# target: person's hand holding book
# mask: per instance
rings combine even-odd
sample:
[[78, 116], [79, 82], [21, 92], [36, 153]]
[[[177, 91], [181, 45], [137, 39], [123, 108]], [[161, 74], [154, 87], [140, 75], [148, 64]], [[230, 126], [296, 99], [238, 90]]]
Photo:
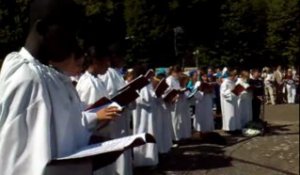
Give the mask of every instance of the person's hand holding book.
[[102, 121], [104, 120], [108, 121], [106, 120], [114, 120], [115, 118], [120, 116], [121, 110], [117, 108], [119, 107], [110, 106], [112, 107], [109, 107], [101, 109], [96, 113], [97, 115], [98, 120]]

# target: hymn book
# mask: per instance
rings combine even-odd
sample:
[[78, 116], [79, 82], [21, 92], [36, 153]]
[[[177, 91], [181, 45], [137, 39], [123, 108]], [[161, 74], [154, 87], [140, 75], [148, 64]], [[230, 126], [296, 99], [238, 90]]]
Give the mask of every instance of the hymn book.
[[115, 95], [111, 98], [111, 101], [113, 101], [117, 103], [122, 106], [126, 106], [130, 104], [132, 102], [137, 98], [139, 97], [139, 93], [138, 95], [137, 90], [130, 88], [132, 87], [127, 87], [127, 89], [125, 89], [121, 91], [120, 91]]
[[168, 102], [172, 102], [174, 99], [178, 94], [178, 90], [173, 89], [169, 91], [168, 91], [163, 98], [164, 101]]
[[232, 91], [232, 93], [233, 93], [237, 96], [239, 96], [242, 92], [246, 90], [247, 89], [243, 86], [239, 84], [238, 83]]
[[80, 149], [72, 154], [63, 157], [59, 157], [55, 158], [48, 163], [45, 169], [43, 174], [46, 175], [92, 175], [93, 170], [95, 167], [100, 168], [105, 166], [115, 161], [119, 156], [123, 152], [128, 149], [146, 144], [147, 143], [155, 143], [154, 137], [149, 134], [144, 133], [112, 140], [96, 144], [89, 145], [85, 147]]
[[107, 107], [116, 107], [120, 110], [122, 110], [124, 106], [128, 105], [130, 103], [140, 96], [139, 95], [135, 90], [130, 88], [131, 87], [126, 87], [128, 88], [121, 91], [120, 91], [114, 96], [110, 99], [106, 98], [108, 97], [103, 97], [87, 108], [84, 110], [87, 111], [96, 112], [101, 109]]
[[209, 83], [201, 82], [201, 83], [198, 89], [203, 92], [210, 93], [212, 93], [213, 90], [211, 85]]
[[144, 76], [145, 78], [150, 79], [155, 76], [155, 74], [153, 70], [151, 69], [149, 69]]
[[168, 88], [169, 87], [168, 84], [167, 84], [165, 79], [164, 79], [160, 80], [160, 81], [155, 89], [156, 98], [157, 96], [158, 98], [161, 97]]
[[140, 75], [129, 83], [125, 85], [125, 86], [118, 90], [118, 92], [122, 91], [128, 88], [130, 88], [134, 90], [140, 90], [144, 87], [150, 83], [149, 80], [142, 75]]

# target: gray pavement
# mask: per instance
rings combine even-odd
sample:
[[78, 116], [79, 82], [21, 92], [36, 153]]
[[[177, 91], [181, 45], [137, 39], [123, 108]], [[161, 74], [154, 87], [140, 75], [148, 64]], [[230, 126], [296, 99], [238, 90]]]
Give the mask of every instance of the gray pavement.
[[274, 106], [266, 106], [265, 111], [265, 119], [270, 124], [269, 129], [266, 135], [249, 138], [238, 136], [231, 136], [226, 134], [221, 131], [217, 131], [227, 140], [227, 145], [217, 144], [210, 144], [196, 137], [179, 146], [179, 147], [172, 150], [170, 154], [163, 158], [158, 167], [152, 168], [140, 168], [135, 170], [135, 175], [222, 175], [294, 175], [299, 174], [299, 105], [278, 105]]

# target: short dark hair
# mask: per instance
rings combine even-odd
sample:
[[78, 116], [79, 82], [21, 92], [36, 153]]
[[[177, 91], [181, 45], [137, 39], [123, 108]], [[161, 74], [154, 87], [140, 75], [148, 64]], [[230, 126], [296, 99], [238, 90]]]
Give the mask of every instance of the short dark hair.
[[104, 47], [99, 46], [95, 45], [91, 46], [86, 49], [86, 53], [84, 55], [84, 69], [86, 69], [91, 65], [95, 62], [93, 61], [99, 61], [104, 59], [105, 58], [109, 58], [109, 54], [110, 54], [108, 50]]
[[182, 70], [182, 68], [178, 65], [172, 65], [174, 66], [170, 66], [169, 69], [169, 74], [171, 74], [173, 72], [181, 72]]
[[236, 69], [228, 68], [228, 72], [230, 77], [233, 77], [237, 75], [237, 70]]
[[260, 70], [256, 68], [254, 69], [252, 69], [252, 73], [256, 72], [260, 73]]

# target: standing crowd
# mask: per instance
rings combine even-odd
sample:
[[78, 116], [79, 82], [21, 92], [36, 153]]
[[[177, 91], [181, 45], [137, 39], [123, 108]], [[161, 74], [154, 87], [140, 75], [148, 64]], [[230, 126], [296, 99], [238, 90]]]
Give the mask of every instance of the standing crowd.
[[[222, 117], [224, 131], [233, 132], [241, 130], [249, 121], [260, 121], [261, 105], [266, 102], [281, 103], [285, 100], [289, 103], [295, 103], [299, 84], [299, 73], [289, 68], [284, 75], [280, 67], [273, 73], [269, 68], [265, 68], [262, 74], [258, 69], [239, 71], [230, 68], [218, 69], [214, 71], [210, 68], [186, 72], [180, 67], [175, 65], [167, 69], [159, 68], [149, 72], [150, 68], [144, 65], [138, 65], [124, 72], [124, 47], [120, 40], [115, 41], [111, 39], [88, 43], [81, 50], [77, 39], [80, 27], [81, 12], [72, 0], [37, 0], [32, 2], [30, 14], [30, 30], [23, 47], [17, 52], [13, 52], [7, 55], [1, 68], [0, 81], [0, 175], [42, 175], [48, 162], [57, 158], [67, 156], [88, 145], [141, 133], [148, 133], [156, 137], [156, 143], [149, 143], [122, 153], [114, 163], [94, 170], [93, 174], [102, 175], [133, 175], [133, 167], [148, 166], [156, 166], [163, 157], [180, 141], [191, 137], [193, 131], [204, 134], [215, 131], [214, 112]], [[137, 95], [136, 99], [125, 105], [115, 106], [108, 105], [87, 110], [102, 98], [113, 99], [125, 89], [127, 85], [131, 87], [142, 74], [148, 83], [142, 87], [130, 92], [123, 101]]]
[[[238, 70], [229, 68], [217, 69], [214, 72], [211, 68], [205, 69], [197, 69], [185, 71], [177, 65], [166, 68], [155, 68], [155, 75], [151, 76], [149, 80], [150, 83], [138, 91], [139, 97], [127, 107], [120, 117], [96, 133], [102, 137], [116, 138], [113, 134], [117, 128], [120, 137], [126, 135], [137, 134], [146, 132], [152, 134], [156, 139], [156, 144], [149, 144], [133, 149], [133, 157], [126, 153], [118, 159], [124, 159], [122, 165], [117, 161], [114, 165], [114, 169], [110, 164], [110, 174], [116, 171], [116, 167], [122, 167], [123, 171], [119, 171], [121, 174], [130, 172], [128, 167], [152, 166], [156, 166], [164, 155], [170, 151], [172, 147], [177, 147], [181, 141], [191, 138], [193, 133], [198, 133], [200, 137], [209, 134], [215, 130], [215, 117], [222, 117], [222, 130], [231, 133], [235, 133], [240, 131], [247, 126], [248, 122], [257, 122], [261, 121], [263, 106], [272, 102], [275, 98], [273, 88], [277, 87], [275, 78], [276, 72], [273, 74], [264, 70], [270, 70], [266, 67], [261, 71], [257, 69], [236, 71]], [[109, 97], [121, 87], [132, 82], [141, 75], [145, 75], [149, 68], [144, 65], [138, 65], [130, 69], [123, 70], [124, 62], [121, 56], [101, 63], [96, 61], [80, 76], [76, 78], [72, 78], [75, 82], [80, 99], [88, 105], [92, 104], [98, 99], [104, 96]], [[295, 103], [299, 95], [295, 93], [299, 85], [299, 73], [288, 68], [286, 75], [282, 75], [282, 86], [281, 93], [286, 95], [289, 103]], [[161, 95], [156, 94], [157, 87], [164, 82], [168, 86]], [[100, 65], [107, 65], [106, 71], [94, 72], [93, 67], [97, 67]], [[176, 93], [170, 98], [166, 97], [175, 90]], [[110, 131], [108, 135], [102, 133], [105, 131]], [[95, 60], [104, 60], [94, 57]], [[281, 70], [279, 65], [277, 71]]]

